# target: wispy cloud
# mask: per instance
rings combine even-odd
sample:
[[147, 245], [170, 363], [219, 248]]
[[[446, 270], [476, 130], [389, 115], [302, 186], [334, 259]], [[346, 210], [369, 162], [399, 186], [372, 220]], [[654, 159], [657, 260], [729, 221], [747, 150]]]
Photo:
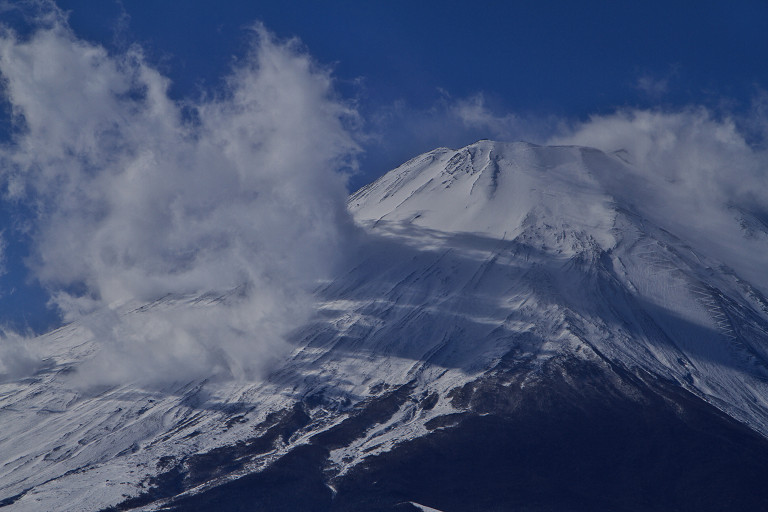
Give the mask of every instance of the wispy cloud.
[[655, 78], [647, 74], [644, 74], [638, 78], [636, 88], [643, 92], [649, 97], [653, 99], [658, 99], [665, 95], [669, 90], [669, 79], [665, 78]]
[[[55, 8], [30, 35], [22, 37], [5, 28], [0, 38], [0, 66], [6, 99], [12, 107], [16, 129], [11, 143], [0, 150], [6, 198], [34, 205], [32, 271], [51, 293], [66, 319], [83, 319], [97, 337], [101, 351], [89, 371], [95, 380], [162, 380], [214, 375], [256, 376], [284, 345], [284, 335], [308, 316], [312, 288], [331, 271], [344, 251], [345, 231], [351, 227], [345, 209], [345, 176], [338, 170], [352, 167], [359, 148], [348, 126], [357, 112], [334, 95], [332, 77], [303, 51], [297, 41], [279, 41], [262, 26], [253, 27], [253, 48], [231, 73], [224, 88], [206, 99], [182, 105], [168, 98], [169, 81], [145, 61], [138, 46], [122, 54], [109, 54], [104, 48], [78, 39]], [[191, 294], [240, 288], [239, 296], [204, 310], [185, 308], [129, 320], [119, 319], [114, 308], [128, 301], [149, 301], [168, 293]]]
[[366, 148], [368, 154], [377, 166], [377, 171], [384, 172], [423, 152], [439, 147], [461, 147], [481, 139], [508, 140], [526, 140], [532, 142], [543, 142], [552, 132], [559, 120], [551, 116], [537, 116], [515, 113], [489, 105], [488, 96], [481, 92], [467, 96], [453, 96], [448, 91], [440, 89], [436, 91], [434, 103], [425, 108], [415, 108], [404, 101], [380, 107], [368, 116], [367, 124], [370, 140]]
[[[768, 118], [758, 110], [745, 117], [717, 114], [701, 106], [673, 111], [651, 110], [622, 110], [610, 115], [592, 117], [588, 121], [574, 125], [548, 142], [555, 144], [571, 144], [598, 148], [608, 153], [620, 151], [629, 162], [628, 174], [605, 177], [611, 185], [611, 192], [624, 204], [631, 204], [641, 214], [716, 257], [768, 293], [768, 278], [765, 271], [765, 256], [768, 252], [768, 225], [761, 227], [768, 219], [768, 152], [760, 135], [768, 133]], [[750, 223], [759, 228], [754, 234], [743, 227]]]
[[491, 111], [486, 105], [484, 93], [478, 93], [470, 97], [458, 99], [447, 103], [447, 111], [458, 118], [467, 128], [482, 130], [489, 134], [489, 138], [504, 140], [509, 140], [519, 136], [525, 127], [524, 122], [516, 115], [511, 113], [497, 114]]

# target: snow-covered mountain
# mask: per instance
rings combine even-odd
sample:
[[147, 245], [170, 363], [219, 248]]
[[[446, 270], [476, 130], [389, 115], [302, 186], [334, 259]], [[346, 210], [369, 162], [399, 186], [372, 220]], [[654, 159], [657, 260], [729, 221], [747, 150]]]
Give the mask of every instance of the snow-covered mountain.
[[[460, 150], [438, 149], [413, 159], [350, 197], [348, 206], [363, 234], [355, 266], [318, 290], [318, 315], [292, 333], [292, 352], [264, 382], [192, 381], [149, 391], [134, 384], [88, 391], [72, 387], [70, 378], [93, 353], [96, 341], [87, 329], [75, 323], [34, 340], [31, 347], [45, 362], [35, 375], [0, 383], [0, 508], [7, 510], [436, 510], [445, 512], [479, 510], [768, 510], [768, 332], [768, 279], [760, 272], [768, 257], [739, 255], [738, 247], [768, 248], [768, 226], [753, 206], [725, 205], [710, 226], [681, 206], [679, 217], [670, 218], [646, 199], [672, 197], [638, 172], [629, 155], [579, 147], [549, 147], [481, 141]], [[204, 308], [239, 298], [233, 294], [165, 298], [152, 304], [125, 306], [118, 314], [136, 316], [177, 308]]]

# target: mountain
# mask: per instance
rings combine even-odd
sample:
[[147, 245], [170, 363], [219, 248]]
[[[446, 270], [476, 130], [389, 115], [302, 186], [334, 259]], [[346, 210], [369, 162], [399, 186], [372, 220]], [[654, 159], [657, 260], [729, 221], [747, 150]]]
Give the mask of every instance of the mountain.
[[[291, 334], [292, 353], [263, 382], [209, 381], [180, 383], [153, 390], [130, 384], [86, 392], [71, 388], [67, 379], [94, 351], [93, 332], [76, 323], [33, 340], [45, 363], [32, 377], [8, 379], [0, 386], [0, 509], [21, 510], [528, 511], [768, 510], [768, 300], [760, 255], [741, 255], [738, 248], [768, 247], [767, 217], [752, 205], [707, 205], [692, 214], [674, 184], [646, 177], [625, 152], [606, 154], [595, 149], [481, 141], [458, 150], [441, 148], [417, 157], [352, 195], [347, 205], [362, 233], [355, 265], [318, 289], [318, 314]], [[130, 316], [237, 301], [237, 293], [165, 298], [151, 304], [126, 306], [118, 314]]]

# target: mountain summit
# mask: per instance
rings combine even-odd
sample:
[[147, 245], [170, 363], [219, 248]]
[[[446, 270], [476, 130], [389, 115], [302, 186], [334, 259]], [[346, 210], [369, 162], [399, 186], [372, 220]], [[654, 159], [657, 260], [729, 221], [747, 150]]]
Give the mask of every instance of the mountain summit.
[[[739, 256], [739, 248], [764, 247], [768, 234], [763, 214], [752, 205], [697, 204], [665, 176], [649, 176], [624, 152], [607, 154], [595, 149], [482, 141], [458, 150], [438, 149], [417, 157], [352, 195], [347, 205], [364, 234], [355, 266], [318, 290], [318, 314], [292, 334], [292, 352], [263, 383], [196, 382], [150, 391], [124, 386], [88, 395], [69, 389], [66, 378], [88, 357], [91, 341], [77, 324], [34, 340], [50, 363], [30, 379], [2, 384], [0, 503], [12, 511], [63, 508], [126, 510], [507, 511], [761, 510], [768, 508], [764, 478], [768, 471], [768, 302], [759, 256]], [[149, 309], [206, 306], [199, 297], [171, 297], [121, 314], [139, 316]]]
[[371, 220], [404, 223], [447, 232], [469, 232], [493, 238], [511, 240], [536, 223], [557, 229], [583, 232], [607, 247], [615, 244], [611, 232], [616, 214], [612, 198], [592, 169], [597, 168], [606, 173], [614, 172], [619, 163], [596, 150], [574, 147], [540, 147], [525, 143], [504, 144], [487, 141], [481, 141], [460, 150], [437, 149], [416, 158], [359, 191], [350, 198], [350, 208], [358, 221]]

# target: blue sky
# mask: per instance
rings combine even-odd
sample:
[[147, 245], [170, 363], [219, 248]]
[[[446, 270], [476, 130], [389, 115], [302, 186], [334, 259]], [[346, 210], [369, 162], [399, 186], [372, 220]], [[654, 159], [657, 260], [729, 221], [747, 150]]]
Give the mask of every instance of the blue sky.
[[215, 85], [249, 44], [247, 29], [257, 19], [282, 38], [298, 37], [318, 62], [332, 67], [339, 93], [357, 101], [370, 130], [379, 130], [399, 143], [375, 142], [366, 145], [361, 183], [436, 145], [466, 145], [483, 131], [459, 130], [433, 137], [411, 133], [401, 139], [404, 124], [410, 127], [412, 120], [393, 119], [383, 126], [376, 124], [377, 116], [397, 103], [403, 107], [402, 116], [412, 118], [438, 105], [445, 97], [464, 98], [481, 93], [492, 110], [540, 119], [583, 119], [624, 107], [668, 107], [695, 104], [746, 110], [758, 89], [768, 87], [768, 2], [762, 0], [727, 2], [699, 1], [662, 2], [468, 1], [326, 1], [187, 1], [180, 10], [177, 2], [136, 0], [92, 2], [85, 0], [62, 0], [57, 3], [70, 13], [70, 23], [78, 35], [111, 47], [139, 42], [173, 81], [172, 94], [181, 97], [193, 96]]
[[[751, 113], [768, 104], [768, 3], [764, 1], [712, 2], [594, 2], [540, 1], [536, 2], [396, 1], [379, 2], [193, 1], [147, 0], [58, 0], [74, 38], [95, 47], [103, 46], [112, 57], [141, 47], [145, 64], [170, 80], [169, 98], [181, 105], [220, 94], [232, 69], [243, 65], [254, 42], [253, 25], [261, 21], [280, 44], [292, 37], [301, 40], [301, 55], [308, 54], [334, 78], [329, 94], [337, 105], [345, 105], [355, 112], [346, 121], [360, 151], [353, 151], [360, 167], [348, 186], [355, 189], [417, 154], [439, 146], [459, 147], [484, 137], [546, 142], [576, 124], [627, 109], [673, 112], [700, 105], [714, 118], [731, 117], [743, 125], [744, 136], [761, 144], [760, 127], [750, 132]], [[51, 252], [62, 246], [52, 243], [53, 224], [38, 223], [25, 200], [5, 200], [2, 205], [5, 273], [0, 279], [0, 320], [17, 328], [29, 326], [39, 331], [59, 322], [58, 314], [45, 306], [50, 294], [76, 287], [77, 279], [52, 278]], [[0, 14], [0, 21], [22, 34], [33, 32], [40, 24], [7, 7]], [[9, 139], [13, 130], [7, 108], [2, 124]], [[72, 208], [57, 203], [53, 211], [62, 216]], [[30, 258], [38, 260], [37, 270], [29, 271]], [[100, 282], [91, 273], [82, 280]], [[41, 192], [37, 200], [52, 199]]]

